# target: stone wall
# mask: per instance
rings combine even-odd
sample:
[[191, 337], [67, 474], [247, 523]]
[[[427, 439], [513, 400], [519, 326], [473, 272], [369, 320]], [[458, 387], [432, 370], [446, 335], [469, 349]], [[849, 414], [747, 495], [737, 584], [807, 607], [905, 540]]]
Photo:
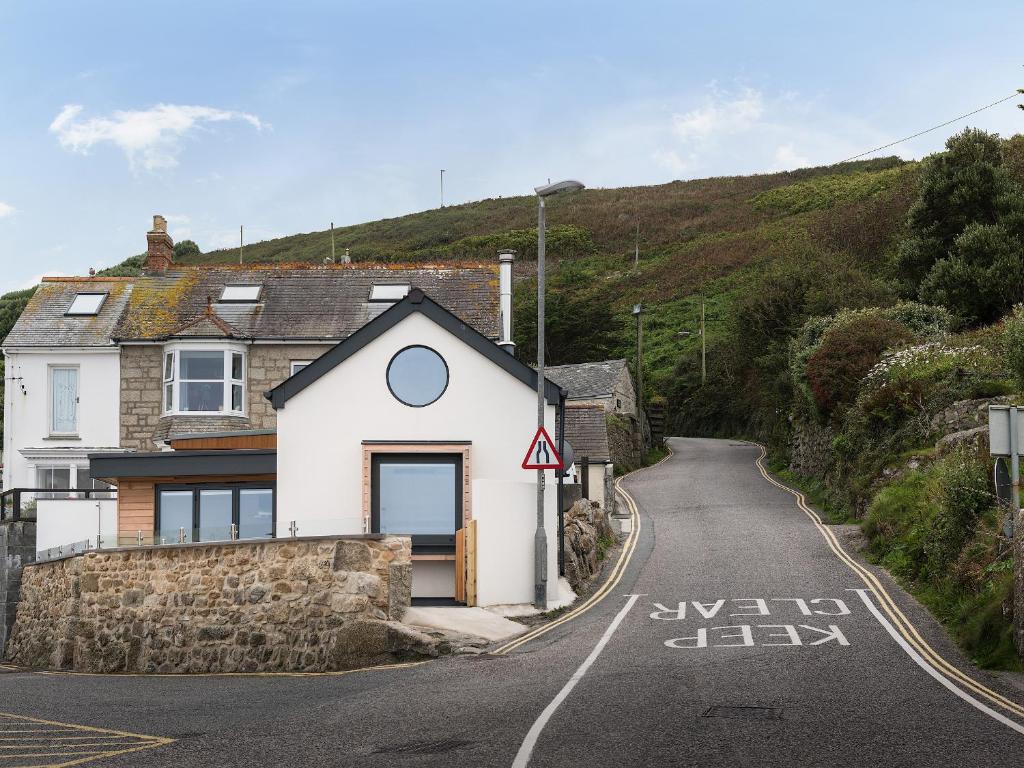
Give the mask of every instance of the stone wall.
[[807, 421], [794, 421], [791, 448], [790, 470], [798, 475], [825, 481], [833, 463], [832, 443], [834, 438], [834, 433], [830, 427]]
[[154, 439], [164, 439], [169, 431], [188, 431], [190, 422], [196, 425], [197, 431], [211, 431], [235, 429], [276, 429], [276, 414], [262, 394], [290, 376], [291, 361], [315, 360], [331, 348], [331, 344], [292, 345], [278, 344], [259, 344], [248, 347], [247, 394], [247, 418], [227, 417], [175, 416], [173, 428], [168, 428], [168, 417], [162, 416], [163, 357], [164, 351], [161, 345], [124, 346], [121, 351], [120, 414], [121, 448], [139, 451], [158, 451]]
[[248, 376], [248, 416], [253, 429], [276, 429], [276, 415], [270, 403], [263, 397], [263, 393], [279, 384], [291, 375], [290, 368], [292, 361], [310, 361], [316, 359], [333, 347], [329, 344], [315, 345], [300, 345], [260, 344], [249, 347]]
[[6, 640], [14, 624], [17, 605], [19, 600], [23, 566], [34, 562], [36, 550], [36, 523], [33, 519], [15, 522], [7, 522], [0, 524], [0, 658], [2, 658]]
[[93, 672], [146, 672], [171, 673], [340, 670], [437, 654], [429, 638], [399, 623], [411, 599], [411, 549], [408, 537], [359, 536], [355, 537], [324, 537], [124, 549], [91, 553], [25, 568], [22, 581], [22, 598], [7, 650], [7, 660], [27, 666]]
[[644, 451], [639, 429], [639, 423], [635, 416], [608, 414], [607, 418], [609, 451], [613, 464], [622, 471], [630, 471], [639, 467], [642, 460]]
[[574, 590], [578, 593], [583, 585], [599, 571], [602, 551], [601, 539], [608, 543], [615, 541], [615, 535], [605, 510], [586, 499], [581, 499], [565, 514], [564, 527], [565, 576]]

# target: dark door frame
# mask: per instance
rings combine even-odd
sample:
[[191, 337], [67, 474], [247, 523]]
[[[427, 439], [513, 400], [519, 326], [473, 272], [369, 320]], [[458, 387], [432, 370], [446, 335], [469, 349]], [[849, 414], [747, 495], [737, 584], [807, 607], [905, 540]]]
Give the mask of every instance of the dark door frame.
[[456, 468], [454, 488], [455, 494], [454, 529], [452, 535], [438, 534], [422, 534], [412, 535], [413, 554], [449, 554], [455, 551], [455, 532], [463, 527], [463, 455], [459, 453], [400, 453], [382, 452], [371, 455], [371, 530], [375, 533], [380, 533], [380, 465], [393, 463], [414, 464], [451, 464]]

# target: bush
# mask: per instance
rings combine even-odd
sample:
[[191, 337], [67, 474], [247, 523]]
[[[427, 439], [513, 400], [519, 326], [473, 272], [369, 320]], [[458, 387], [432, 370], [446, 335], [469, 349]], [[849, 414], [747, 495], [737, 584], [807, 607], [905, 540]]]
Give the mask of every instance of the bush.
[[994, 499], [989, 487], [987, 466], [966, 449], [962, 448], [945, 458], [936, 466], [932, 501], [936, 508], [932, 533], [926, 543], [925, 549], [931, 574], [937, 578], [945, 577], [951, 564], [957, 559], [967, 543], [973, 536], [978, 522], [984, 511], [994, 506]]
[[851, 323], [831, 328], [826, 332], [814, 353], [808, 358], [806, 366], [806, 377], [819, 412], [824, 415], [831, 414], [836, 407], [852, 403], [857, 395], [860, 381], [878, 361], [884, 350], [911, 341], [913, 336], [906, 326], [896, 321], [876, 316], [866, 315]]
[[1004, 353], [1008, 367], [1015, 377], [1018, 387], [1024, 392], [1024, 305], [1018, 303], [1014, 308], [1011, 316], [1006, 319], [1003, 328], [1003, 339]]
[[[952, 320], [948, 311], [942, 308], [910, 302], [905, 302], [886, 307], [872, 307], [856, 310], [844, 310], [831, 317], [814, 317], [807, 320], [789, 344], [789, 373], [798, 397], [794, 403], [795, 411], [798, 415], [820, 416], [828, 414], [828, 408], [822, 411], [808, 378], [808, 366], [811, 359], [818, 351], [827, 336], [837, 338], [849, 328], [854, 328], [861, 323], [880, 320], [895, 323], [904, 328], [910, 335], [907, 339], [914, 338], [918, 340], [941, 338], [949, 330]], [[872, 364], [878, 360], [877, 354]], [[851, 397], [845, 402], [853, 402]]]

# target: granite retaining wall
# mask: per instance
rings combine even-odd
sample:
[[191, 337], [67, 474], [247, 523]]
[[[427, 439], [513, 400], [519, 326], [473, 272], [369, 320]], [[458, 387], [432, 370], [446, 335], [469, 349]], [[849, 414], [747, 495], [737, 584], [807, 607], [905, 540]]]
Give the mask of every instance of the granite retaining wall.
[[408, 537], [356, 536], [228, 542], [100, 551], [26, 567], [22, 572], [21, 600], [7, 649], [7, 661], [25, 666], [93, 672], [141, 672], [174, 673], [338, 670], [436, 655], [431, 639], [399, 623], [411, 595], [411, 547]]

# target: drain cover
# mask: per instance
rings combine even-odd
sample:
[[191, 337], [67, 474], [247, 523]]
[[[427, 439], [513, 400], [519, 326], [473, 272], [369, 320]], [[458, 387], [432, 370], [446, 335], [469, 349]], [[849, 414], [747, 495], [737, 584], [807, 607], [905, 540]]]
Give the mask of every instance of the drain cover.
[[410, 742], [404, 744], [379, 747], [373, 751], [377, 754], [439, 754], [452, 751], [469, 745], [473, 742], [451, 738], [453, 739]]
[[782, 708], [750, 706], [728, 706], [716, 705], [710, 707], [702, 713], [701, 717], [716, 718], [752, 719], [771, 720], [781, 719], [782, 713]]

